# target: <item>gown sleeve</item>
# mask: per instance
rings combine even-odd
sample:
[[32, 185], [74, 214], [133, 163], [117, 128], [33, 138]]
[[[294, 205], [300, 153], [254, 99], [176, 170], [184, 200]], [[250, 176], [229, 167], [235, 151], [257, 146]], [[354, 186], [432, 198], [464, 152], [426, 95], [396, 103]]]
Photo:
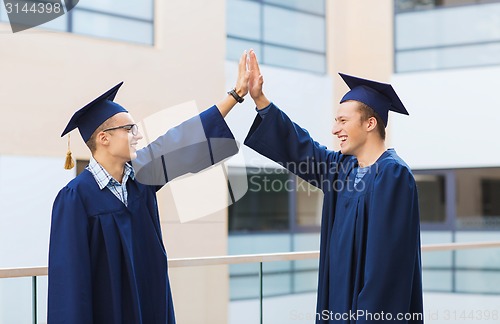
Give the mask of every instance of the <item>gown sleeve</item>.
[[[364, 285], [358, 295], [357, 310], [373, 313], [390, 313], [395, 321], [397, 314], [407, 314], [411, 309], [412, 291], [419, 288], [414, 286], [414, 276], [419, 275], [420, 259], [420, 235], [417, 191], [415, 181], [410, 171], [405, 166], [395, 163], [394, 165], [384, 168], [376, 178], [368, 212], [368, 220], [365, 247], [366, 251], [365, 260]], [[357, 323], [372, 323], [367, 317], [359, 317]]]
[[244, 143], [252, 149], [276, 162], [298, 176], [324, 191], [327, 189], [328, 177], [336, 173], [338, 169], [338, 164], [341, 154], [330, 150], [313, 140], [307, 131], [291, 121], [289, 117], [272, 103], [267, 111], [264, 119], [258, 113]]
[[238, 147], [233, 135], [216, 106], [212, 106], [211, 108], [171, 129], [144, 148], [137, 151], [137, 158], [132, 161], [137, 180], [146, 185], [162, 186], [168, 181], [185, 174], [198, 172], [231, 156], [238, 152]]
[[53, 324], [61, 323], [84, 324], [92, 324], [92, 298], [91, 269], [88, 236], [88, 225], [86, 212], [82, 202], [76, 190], [66, 187], [59, 192], [53, 206], [49, 250], [48, 283], [48, 323]]

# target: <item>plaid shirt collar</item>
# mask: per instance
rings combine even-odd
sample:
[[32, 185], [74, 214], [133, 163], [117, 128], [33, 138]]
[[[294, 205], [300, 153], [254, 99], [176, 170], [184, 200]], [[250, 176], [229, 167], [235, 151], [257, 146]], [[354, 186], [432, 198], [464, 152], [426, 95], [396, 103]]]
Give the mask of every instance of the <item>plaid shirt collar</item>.
[[[113, 178], [93, 157], [90, 158], [89, 165], [85, 168], [90, 171], [96, 181], [98, 185], [101, 190], [109, 186], [117, 186], [122, 185], [118, 181]], [[135, 179], [135, 173], [133, 167], [128, 163], [125, 164], [123, 179], [122, 180], [122, 184], [126, 184], [129, 177], [133, 180]]]

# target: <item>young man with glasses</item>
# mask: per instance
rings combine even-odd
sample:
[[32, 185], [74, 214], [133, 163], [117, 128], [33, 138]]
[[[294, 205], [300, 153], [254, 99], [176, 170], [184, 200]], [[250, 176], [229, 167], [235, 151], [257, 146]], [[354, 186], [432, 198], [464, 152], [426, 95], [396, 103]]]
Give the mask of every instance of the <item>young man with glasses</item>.
[[246, 54], [242, 54], [239, 66], [239, 73], [236, 85], [221, 102], [169, 131], [143, 149], [136, 151], [136, 146], [142, 136], [131, 115], [121, 106], [113, 101], [121, 83], [114, 87], [75, 113], [61, 136], [77, 128], [92, 154], [88, 167], [60, 191], [53, 205], [49, 252], [48, 311], [48, 323], [94, 324], [151, 323], [174, 324], [175, 319], [168, 275], [166, 250], [163, 245], [156, 196], [156, 192], [163, 184], [177, 176], [189, 172], [197, 172], [236, 153], [238, 149], [224, 118], [236, 103], [242, 101], [248, 90], [248, 73], [246, 69]]

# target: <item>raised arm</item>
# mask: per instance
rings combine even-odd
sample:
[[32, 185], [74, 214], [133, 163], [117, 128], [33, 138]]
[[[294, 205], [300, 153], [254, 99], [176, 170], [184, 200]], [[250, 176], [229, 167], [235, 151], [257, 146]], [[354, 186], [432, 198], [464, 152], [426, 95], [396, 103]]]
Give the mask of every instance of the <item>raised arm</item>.
[[137, 151], [137, 158], [132, 161], [137, 180], [142, 183], [148, 185], [162, 186], [168, 181], [185, 174], [198, 172], [237, 153], [238, 149], [235, 139], [217, 107], [213, 107], [169, 130], [163, 135], [142, 149]]
[[[236, 142], [224, 118], [237, 103], [236, 99], [228, 93], [220, 102], [196, 116], [171, 129], [144, 148], [137, 151], [137, 158], [132, 161], [138, 182], [149, 185], [162, 186], [169, 181], [184, 174], [198, 172], [237, 153], [238, 149]], [[248, 84], [249, 72], [246, 67], [248, 53], [244, 52], [240, 59], [238, 67], [238, 76], [234, 89], [238, 96], [243, 97], [248, 93]]]
[[263, 91], [263, 85], [264, 81], [255, 54], [252, 49], [249, 53], [249, 92], [259, 112], [255, 119], [246, 139], [245, 144], [259, 153], [273, 160], [318, 188], [325, 190], [331, 176], [335, 176], [342, 154], [328, 150], [325, 146], [314, 141], [307, 131], [291, 121], [287, 115], [268, 100]]

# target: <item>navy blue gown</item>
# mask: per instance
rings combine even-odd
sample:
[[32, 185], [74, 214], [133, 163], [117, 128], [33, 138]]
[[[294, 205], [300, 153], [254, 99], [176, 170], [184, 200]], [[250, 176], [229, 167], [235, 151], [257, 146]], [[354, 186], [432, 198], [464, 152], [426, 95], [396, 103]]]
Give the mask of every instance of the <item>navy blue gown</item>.
[[[329, 150], [312, 139], [308, 132], [291, 121], [286, 114], [272, 104], [263, 120], [258, 114], [245, 141], [246, 145], [263, 155], [277, 162], [324, 192], [321, 233], [316, 323], [378, 323], [392, 320], [399, 323], [423, 323], [423, 313], [420, 244], [420, 232], [417, 190], [414, 178], [410, 169], [394, 150], [388, 149], [369, 170], [358, 185], [354, 186], [357, 164], [357, 158]], [[406, 316], [401, 321], [399, 316]]]
[[[175, 318], [168, 276], [167, 255], [163, 244], [156, 195], [160, 185], [146, 185], [130, 178], [127, 182], [128, 206], [124, 204], [107, 188], [100, 190], [91, 172], [85, 170], [60, 191], [53, 205], [49, 255], [48, 323], [93, 324], [175, 324]], [[192, 156], [186, 156], [181, 148], [178, 156], [183, 162], [185, 172], [198, 171], [236, 153], [238, 149], [233, 136], [215, 105], [193, 119], [170, 130], [145, 149], [137, 152], [141, 163], [147, 164], [151, 156], [162, 157], [162, 151], [169, 153], [169, 160], [173, 162], [175, 156], [168, 146], [179, 142], [183, 136], [193, 136], [198, 130], [191, 128], [192, 120], [201, 118], [203, 136], [208, 139], [205, 143], [207, 157], [202, 158], [200, 153], [188, 148]], [[165, 174], [163, 183], [173, 178]], [[141, 172], [145, 172], [148, 167], [143, 167]], [[161, 170], [169, 169], [164, 165]], [[204, 166], [199, 160], [205, 161]]]

